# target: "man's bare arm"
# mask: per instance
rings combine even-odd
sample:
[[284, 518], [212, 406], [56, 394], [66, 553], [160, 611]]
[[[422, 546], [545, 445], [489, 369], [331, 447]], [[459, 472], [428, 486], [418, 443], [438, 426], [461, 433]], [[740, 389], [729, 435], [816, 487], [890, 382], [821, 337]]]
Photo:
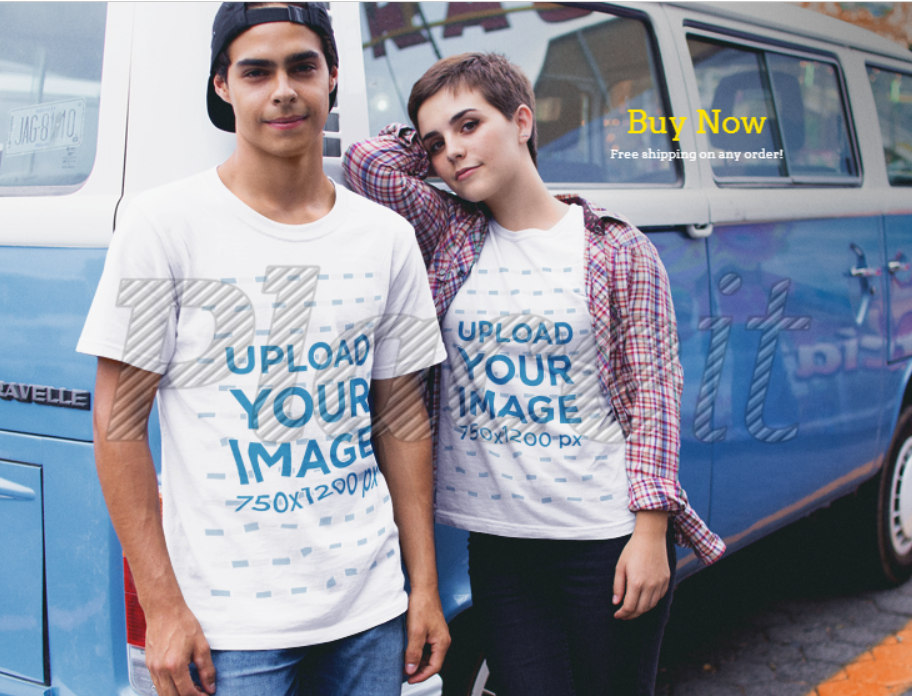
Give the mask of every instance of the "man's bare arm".
[[[96, 466], [110, 516], [132, 571], [140, 603], [147, 619], [146, 661], [159, 696], [193, 696], [215, 692], [215, 672], [208, 645], [198, 622], [184, 601], [168, 555], [162, 527], [157, 481], [147, 435], [148, 418], [161, 376], [115, 361], [99, 357], [97, 371], [93, 418]], [[191, 661], [197, 665], [205, 691], [200, 691], [192, 682], [189, 671]]]
[[[406, 671], [409, 683], [419, 683], [440, 671], [450, 639], [440, 602], [434, 549], [432, 443], [427, 413], [421, 398], [417, 374], [387, 380], [374, 380], [373, 385], [374, 407], [374, 440], [378, 461], [389, 486], [404, 559], [409, 576], [411, 589], [408, 614], [408, 647], [406, 653]], [[425, 646], [429, 647], [429, 654], [425, 654]]]

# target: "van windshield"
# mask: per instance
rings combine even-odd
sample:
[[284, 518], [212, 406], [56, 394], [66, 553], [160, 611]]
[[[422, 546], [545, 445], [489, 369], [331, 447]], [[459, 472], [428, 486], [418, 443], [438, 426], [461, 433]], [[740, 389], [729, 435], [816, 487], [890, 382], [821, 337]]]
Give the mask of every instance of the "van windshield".
[[670, 132], [635, 128], [630, 113], [661, 117], [669, 115], [653, 40], [647, 22], [639, 16], [620, 16], [582, 7], [561, 7], [544, 3], [362, 2], [362, 36], [368, 95], [370, 126], [373, 134], [391, 122], [408, 123], [406, 105], [413, 83], [438, 59], [466, 52], [497, 52], [521, 67], [532, 83], [535, 91], [539, 170], [544, 181], [557, 183], [676, 186], [681, 177], [674, 155], [679, 151]]

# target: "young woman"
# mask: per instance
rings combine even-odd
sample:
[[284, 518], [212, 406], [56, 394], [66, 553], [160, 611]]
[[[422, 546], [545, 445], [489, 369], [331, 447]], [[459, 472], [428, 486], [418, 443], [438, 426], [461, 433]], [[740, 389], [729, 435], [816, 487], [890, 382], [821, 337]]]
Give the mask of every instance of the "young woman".
[[[706, 564], [721, 556], [725, 546], [695, 514], [677, 480], [681, 371], [677, 353], [676, 327], [667, 276], [652, 244], [625, 220], [575, 197], [553, 198], [537, 172], [533, 89], [521, 71], [501, 56], [472, 53], [439, 60], [414, 86], [407, 107], [415, 128], [393, 123], [376, 138], [351, 146], [343, 164], [353, 189], [396, 210], [413, 223], [423, 253], [449, 357], [426, 395], [436, 425], [437, 521], [469, 530], [469, 567], [473, 597], [491, 673], [507, 695], [533, 696], [653, 694], [662, 633], [669, 614], [675, 564], [673, 540], [691, 546]], [[435, 172], [456, 195], [441, 191], [424, 180]]]

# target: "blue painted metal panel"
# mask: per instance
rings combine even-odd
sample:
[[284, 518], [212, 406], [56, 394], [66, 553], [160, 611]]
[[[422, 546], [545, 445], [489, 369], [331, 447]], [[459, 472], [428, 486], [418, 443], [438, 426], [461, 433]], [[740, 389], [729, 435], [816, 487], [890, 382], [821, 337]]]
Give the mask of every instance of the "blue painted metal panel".
[[0, 674], [0, 693], [4, 696], [64, 696], [66, 695], [48, 687], [20, 680]]
[[912, 216], [908, 215], [884, 216], [885, 257], [889, 265], [886, 271], [886, 285], [889, 304], [889, 324], [888, 363], [884, 378], [884, 410], [880, 452], [885, 455], [893, 435], [893, 429], [899, 418], [905, 393], [912, 379], [912, 364], [907, 358], [912, 355]]
[[42, 510], [42, 479], [40, 466], [0, 461], [0, 558], [4, 559], [0, 567], [0, 672], [40, 683], [45, 682], [44, 617], [43, 585], [44, 581], [44, 560]]
[[[55, 694], [81, 696], [122, 693], [128, 686], [121, 549], [109, 520], [95, 470], [93, 444], [0, 432], [0, 458], [12, 457], [40, 467], [43, 485], [44, 531], [48, 652], [51, 685]], [[31, 689], [27, 682], [0, 677], [0, 694], [15, 696], [45, 693]], [[29, 584], [41, 596], [44, 589], [40, 581]], [[43, 667], [43, 636], [38, 653]], [[12, 479], [0, 472], [0, 478]]]
[[[102, 270], [105, 253], [104, 249], [65, 249], [0, 247], [0, 321], [3, 327], [3, 339], [0, 343], [0, 381], [93, 391], [96, 360], [76, 353], [75, 348]], [[0, 399], [0, 430], [92, 441], [91, 411], [56, 407], [43, 404]]]
[[912, 355], [912, 215], [885, 216], [884, 227], [886, 260], [893, 265], [887, 271], [889, 298], [890, 302], [889, 323], [889, 361], [903, 360]]
[[[691, 239], [681, 231], [649, 232], [649, 238], [656, 247], [669, 276], [676, 316], [680, 355], [684, 376], [681, 410], [680, 480], [694, 509], [705, 521], [709, 521], [712, 460], [712, 444], [699, 436], [701, 428], [712, 427], [712, 415], [700, 398], [702, 381], [707, 369], [707, 359], [712, 334], [704, 324], [711, 313], [706, 240]], [[678, 548], [679, 569], [676, 580], [680, 580], [701, 568], [690, 550]], [[698, 426], [698, 413], [703, 415], [702, 426]]]
[[129, 683], [127, 674], [122, 552], [109, 519], [95, 470], [93, 444], [42, 439], [41, 462], [45, 477], [45, 518], [47, 567], [49, 644], [52, 684], [79, 696], [122, 693]]
[[[715, 409], [716, 428], [726, 428], [714, 446], [711, 525], [731, 543], [739, 544], [775, 528], [799, 512], [819, 504], [870, 474], [878, 458], [878, 433], [882, 422], [886, 327], [883, 274], [884, 259], [880, 217], [717, 227], [709, 241], [714, 314], [731, 320], [731, 331]], [[852, 267], [881, 275], [852, 276]]]
[[471, 605], [471, 593], [468, 572], [468, 531], [444, 525], [436, 524], [435, 529], [435, 538], [439, 584], [439, 592], [445, 617], [449, 621], [462, 611]]
[[712, 444], [698, 437], [696, 422], [702, 376], [706, 368], [706, 359], [712, 334], [700, 322], [711, 315], [706, 241], [689, 238], [684, 232], [670, 231], [648, 234], [649, 239], [656, 247], [671, 282], [680, 346], [680, 357], [685, 377], [681, 408], [681, 447], [680, 480], [694, 509], [706, 521], [710, 513], [710, 491], [712, 460]]

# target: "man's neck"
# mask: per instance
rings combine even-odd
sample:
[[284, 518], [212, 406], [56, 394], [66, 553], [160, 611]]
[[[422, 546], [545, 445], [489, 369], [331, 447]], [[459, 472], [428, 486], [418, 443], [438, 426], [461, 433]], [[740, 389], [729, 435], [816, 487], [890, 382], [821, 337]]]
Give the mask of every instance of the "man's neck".
[[239, 141], [238, 147], [229, 159], [218, 168], [219, 177], [225, 186], [244, 203], [257, 212], [274, 221], [286, 224], [305, 224], [317, 221], [329, 213], [335, 202], [335, 188], [322, 170], [322, 149], [318, 152], [310, 152], [294, 157], [277, 157], [254, 149]]

